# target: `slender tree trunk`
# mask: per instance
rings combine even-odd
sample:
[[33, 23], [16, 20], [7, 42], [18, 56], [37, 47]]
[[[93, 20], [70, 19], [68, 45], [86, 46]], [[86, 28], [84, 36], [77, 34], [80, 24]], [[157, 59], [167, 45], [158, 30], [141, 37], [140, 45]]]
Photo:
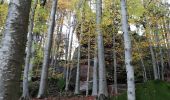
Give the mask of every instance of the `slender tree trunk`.
[[114, 66], [114, 93], [117, 94], [118, 94], [117, 83], [117, 63], [116, 56], [117, 58], [116, 53], [116, 48], [115, 50], [116, 46], [115, 43], [116, 45], [115, 41], [116, 43], [115, 39], [115, 35], [117, 35], [113, 33], [113, 58], [114, 62], [113, 60]]
[[[159, 56], [158, 53], [156, 52], [155, 56], [156, 56], [157, 74], [158, 74], [158, 79], [160, 79], [160, 66], [159, 66], [159, 59], [158, 59], [158, 56]], [[156, 50], [155, 50], [156, 51]]]
[[[143, 73], [142, 71], [143, 75], [143, 82], [145, 82], [149, 79], [147, 79], [146, 68], [144, 64], [144, 61], [141, 54], [141, 51], [138, 45], [139, 45], [141, 44], [137, 44], [136, 40], [134, 39], [133, 39], [136, 44], [138, 53], [139, 53], [139, 56], [141, 64], [142, 69]], [[140, 38], [139, 41], [140, 43]]]
[[151, 53], [152, 61], [153, 68], [154, 78], [155, 80], [158, 79], [158, 75], [157, 71], [156, 62], [155, 55], [153, 49], [152, 43], [150, 39], [148, 39], [149, 41], [149, 48]]
[[[96, 45], [94, 52], [94, 60], [93, 73], [93, 83], [92, 92], [92, 96], [97, 96], [98, 92], [98, 71], [97, 73], [98, 69], [98, 66], [97, 68], [98, 64], [97, 53], [97, 41], [95, 41], [95, 45]], [[96, 40], [97, 40], [97, 39], [96, 38]]]
[[58, 25], [56, 25], [54, 30], [57, 34], [54, 34], [52, 46], [52, 48], [51, 53], [52, 51], [51, 55], [51, 59], [52, 59], [50, 64], [53, 68], [53, 74], [55, 71], [55, 63], [57, 55], [56, 57], [57, 45], [56, 41], [57, 42], [58, 41], [57, 38], [58, 36], [56, 35], [59, 33], [60, 22], [60, 15], [59, 17], [60, 13], [58, 12], [56, 16], [56, 23], [59, 23]]
[[80, 0], [79, 5], [78, 3], [78, 8], [79, 10], [82, 4], [81, 13], [81, 17], [82, 17], [81, 22], [82, 20], [81, 25], [81, 29], [79, 41], [78, 51], [77, 64], [76, 78], [75, 89], [74, 95], [75, 94], [80, 94], [80, 66], [81, 52], [81, 42], [83, 31], [83, 22], [84, 18], [83, 20], [84, 17], [82, 15], [83, 10], [84, 8], [83, 9], [85, 1], [86, 0]]
[[[68, 91], [68, 86], [69, 82], [68, 84], [69, 78], [69, 64], [68, 66], [69, 62], [68, 56], [69, 54], [68, 55], [69, 42], [69, 36], [68, 39], [68, 45], [67, 43], [68, 47], [66, 51], [67, 60], [66, 58], [67, 62], [66, 60], [66, 82], [65, 91]], [[69, 35], [70, 33], [70, 28], [69, 30]]]
[[55, 24], [55, 17], [57, 5], [58, 0], [53, 0], [51, 12], [50, 19], [49, 27], [48, 30], [48, 34], [46, 44], [44, 50], [44, 57], [42, 69], [41, 76], [40, 85], [38, 94], [38, 98], [43, 98], [45, 96], [47, 89], [46, 91], [47, 87], [48, 73], [49, 62], [49, 58], [52, 44], [53, 35]]
[[34, 65], [35, 53], [35, 47], [32, 45], [31, 57], [29, 67], [28, 80], [29, 81], [31, 81], [31, 79], [33, 75], [33, 69]]
[[29, 15], [30, 8], [31, 4], [31, 0], [12, 0], [9, 5], [8, 14], [6, 22], [5, 30], [4, 31], [3, 38], [1, 43], [0, 56], [0, 100], [19, 100], [20, 81], [22, 69], [22, 67], [24, 59], [24, 50], [26, 46], [26, 41], [28, 25]]
[[128, 100], [134, 100], [136, 99], [135, 94], [135, 85], [134, 74], [134, 70], [132, 64], [131, 66], [132, 61], [131, 46], [131, 42], [130, 37], [128, 31], [128, 24], [127, 13], [126, 6], [126, 2], [125, 0], [121, 0], [121, 6], [122, 22], [122, 27], [124, 34], [124, 43], [125, 49], [124, 47], [125, 51], [125, 63], [127, 75], [127, 94]]
[[[67, 76], [66, 79], [66, 84], [65, 91], [67, 92], [68, 91], [69, 79], [70, 79], [69, 76], [70, 76], [69, 73], [69, 68], [71, 71], [70, 67], [71, 63], [71, 57], [72, 49], [73, 35], [73, 31], [71, 34], [70, 43], [69, 41], [70, 45], [69, 46], [68, 59], [67, 71], [66, 76]], [[71, 25], [70, 27], [69, 31], [70, 33]], [[70, 18], [71, 16], [71, 11], [70, 13]], [[71, 19], [70, 20], [71, 22]]]
[[[62, 21], [60, 22], [59, 29], [57, 35], [58, 36], [57, 41], [57, 46], [55, 54], [56, 52], [55, 57], [56, 58], [54, 62], [54, 66], [58, 67], [59, 66], [60, 56], [61, 58], [60, 54], [60, 50], [59, 52], [61, 41], [62, 41], [61, 37], [62, 39], [62, 34], [63, 24], [63, 15], [62, 13], [60, 18]], [[57, 60], [57, 58], [58, 58], [58, 59]]]
[[[65, 71], [66, 73], [65, 77], [66, 85], [67, 87], [68, 77], [68, 52], [69, 44], [69, 40], [70, 32], [68, 32], [68, 33], [65, 43], [66, 41], [65, 49], [66, 53], [65, 51], [65, 65], [66, 65], [64, 73]], [[68, 90], [68, 86], [67, 89], [65, 86], [65, 90]], [[69, 28], [69, 30], [70, 30], [70, 29]]]
[[79, 94], [80, 92], [80, 65], [81, 51], [81, 45], [82, 31], [82, 25], [81, 28], [81, 32], [79, 42], [78, 51], [77, 64], [76, 78], [75, 92], [75, 94]]
[[[160, 40], [158, 34], [158, 32], [156, 36], [157, 40], [157, 44], [159, 49], [160, 60], [161, 64], [161, 75], [160, 72], [160, 67], [159, 70], [159, 78], [163, 80], [164, 80], [164, 62], [163, 55], [162, 48], [159, 42], [160, 42]], [[157, 27], [157, 32], [158, 30], [158, 25]], [[157, 59], [158, 59], [158, 58], [157, 57]], [[158, 66], [159, 66], [159, 65], [158, 64]]]
[[87, 82], [86, 92], [86, 96], [90, 95], [89, 94], [89, 85], [90, 71], [90, 35], [88, 38], [88, 63], [87, 74], [87, 78], [86, 82]]
[[22, 98], [26, 100], [29, 99], [29, 95], [28, 82], [29, 68], [30, 63], [31, 55], [32, 42], [33, 38], [32, 33], [34, 25], [33, 22], [34, 24], [34, 17], [35, 11], [37, 4], [38, 0], [34, 0], [34, 4], [31, 10], [30, 21], [28, 29], [28, 34], [27, 45], [26, 49], [27, 47], [26, 53], [25, 66], [24, 70], [23, 83], [23, 89], [22, 93], [23, 91]]
[[[170, 69], [170, 45], [168, 37], [168, 28], [166, 26], [166, 21], [164, 17], [163, 20], [163, 29], [161, 30], [164, 30], [165, 36], [165, 40], [167, 44], [167, 51], [168, 63]], [[167, 24], [167, 26], [168, 26], [168, 25]]]
[[[116, 41], [115, 40], [116, 34], [118, 31], [118, 27], [117, 29], [118, 24], [116, 22], [117, 18], [116, 17], [118, 16], [114, 16], [113, 20], [114, 30], [113, 35], [112, 33], [113, 37], [112, 35], [113, 47], [113, 64], [114, 68], [113, 66], [114, 70], [114, 83], [112, 87], [111, 94], [112, 96], [113, 92], [116, 94], [118, 93], [117, 86], [117, 67], [116, 54]], [[113, 10], [112, 9], [111, 13], [116, 13], [116, 9], [117, 11], [115, 1], [116, 0], [112, 0], [112, 4]]]
[[97, 27], [96, 31], [98, 35], [98, 51], [99, 67], [99, 96], [102, 95], [108, 96], [107, 84], [106, 77], [105, 61], [104, 54], [104, 47], [103, 40], [103, 36], [101, 28], [101, 24], [102, 12], [102, 0], [97, 0], [96, 3], [96, 23]]

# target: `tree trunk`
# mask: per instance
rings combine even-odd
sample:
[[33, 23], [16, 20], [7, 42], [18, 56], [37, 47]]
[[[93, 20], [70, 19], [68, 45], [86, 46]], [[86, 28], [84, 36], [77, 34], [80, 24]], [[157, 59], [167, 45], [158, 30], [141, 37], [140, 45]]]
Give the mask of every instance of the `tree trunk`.
[[[69, 80], [71, 79], [69, 77], [70, 75], [69, 75], [69, 68], [71, 72], [71, 69], [70, 66], [71, 66], [71, 56], [72, 56], [72, 43], [73, 43], [73, 34], [74, 34], [75, 23], [73, 27], [73, 30], [71, 34], [71, 38], [70, 38], [69, 52], [68, 52], [69, 54], [68, 53], [67, 78], [66, 78], [66, 87], [65, 87], [65, 90], [67, 92], [68, 91]], [[70, 21], [71, 21], [71, 18]], [[71, 26], [70, 26], [71, 29]], [[70, 16], [71, 17], [71, 15]], [[74, 22], [74, 21], [73, 21]], [[70, 29], [69, 30], [70, 30]], [[69, 31], [70, 32], [70, 31]], [[71, 73], [70, 74], [71, 74]]]
[[[144, 61], [142, 57], [140, 49], [138, 45], [141, 45], [136, 43], [138, 42], [135, 41], [135, 39], [133, 39], [136, 44], [138, 53], [139, 53], [140, 63], [141, 61], [141, 67], [143, 68], [141, 68], [143, 72], [142, 71], [143, 75], [143, 82], [145, 82], [149, 79], [147, 79], [146, 68], [144, 64]], [[140, 43], [140, 38], [139, 41]]]
[[125, 51], [125, 63], [127, 75], [127, 96], [128, 100], [133, 100], [137, 99], [135, 97], [135, 90], [134, 71], [132, 64], [131, 66], [132, 61], [131, 46], [131, 42], [128, 30], [128, 22], [127, 15], [126, 4], [125, 0], [121, 0], [121, 6], [122, 22], [122, 27], [124, 34], [124, 43], [125, 49], [124, 47]]
[[[70, 36], [70, 31], [68, 32], [68, 35], [66, 41], [65, 51], [66, 51], [65, 53], [67, 53], [65, 54], [65, 65], [66, 65], [66, 68], [65, 68], [66, 69], [65, 72], [66, 72], [66, 77], [65, 77], [65, 81], [67, 82], [65, 83], [66, 85], [65, 89], [66, 91], [68, 90], [67, 84], [68, 84], [68, 72], [70, 72], [68, 71], [68, 48], [69, 48], [69, 36]], [[70, 30], [70, 29], [69, 29]]]
[[163, 18], [163, 26], [162, 30], [164, 30], [165, 36], [165, 40], [167, 44], [167, 52], [168, 64], [169, 66], [168, 67], [170, 68], [170, 45], [168, 37], [168, 29], [169, 31], [168, 27], [167, 29], [168, 25], [167, 26], [166, 28], [166, 22], [165, 18]]
[[101, 26], [102, 10], [102, 0], [97, 0], [96, 3], [96, 28], [97, 26], [96, 31], [98, 35], [98, 52], [99, 68], [99, 95], [104, 94], [102, 95], [108, 96], [107, 86], [106, 75], [105, 63], [104, 52], [103, 36], [102, 29], [101, 31]]
[[149, 38], [149, 48], [151, 53], [152, 61], [153, 68], [154, 78], [155, 80], [158, 79], [158, 76], [156, 64], [155, 53], [154, 55], [153, 47], [151, 43], [151, 40]]
[[[69, 64], [68, 66], [69, 62], [68, 56], [69, 54], [68, 55], [69, 51], [68, 53], [69, 43], [69, 36], [68, 39], [68, 45], [67, 43], [68, 47], [66, 51], [67, 60], [66, 58], [67, 62], [66, 60], [66, 82], [65, 91], [68, 91], [68, 87], [69, 81], [68, 83], [69, 79]], [[69, 30], [69, 35], [70, 33], [70, 28]]]
[[31, 79], [33, 75], [33, 69], [34, 65], [35, 53], [35, 47], [32, 45], [31, 57], [29, 67], [28, 80], [29, 81], [31, 81]]
[[87, 77], [86, 84], [87, 82], [86, 92], [86, 96], [90, 95], [89, 94], [89, 81], [90, 75], [89, 77], [90, 73], [90, 35], [88, 38], [88, 64], [87, 73]]
[[46, 44], [44, 50], [44, 56], [42, 69], [41, 76], [40, 85], [38, 94], [38, 98], [43, 98], [45, 96], [47, 87], [48, 74], [49, 60], [50, 53], [52, 44], [53, 35], [55, 24], [55, 17], [57, 5], [57, 1], [59, 0], [53, 0], [51, 11], [50, 20], [48, 30], [48, 34]]
[[117, 94], [118, 94], [117, 83], [117, 63], [116, 56], [117, 58], [116, 53], [116, 48], [115, 50], [116, 46], [115, 43], [116, 45], [115, 41], [116, 43], [115, 38], [116, 34], [113, 33], [113, 58], [114, 62], [113, 60], [114, 66], [114, 93]]
[[[55, 57], [56, 58], [54, 62], [54, 68], [55, 66], [58, 67], [59, 66], [60, 56], [61, 58], [60, 54], [60, 50], [59, 52], [61, 42], [62, 40], [61, 41], [62, 36], [63, 22], [63, 17], [64, 17], [62, 13], [60, 19], [62, 20], [59, 25], [59, 29], [57, 34], [58, 38], [57, 39], [57, 44], [56, 42], [57, 46], [55, 54], [56, 52]], [[58, 58], [58, 59], [57, 60], [57, 58]]]
[[0, 52], [0, 100], [17, 100], [19, 99], [20, 81], [22, 69], [22, 67], [24, 59], [24, 52], [26, 45], [27, 31], [28, 27], [29, 13], [31, 4], [31, 0], [12, 0], [10, 3], [8, 11], [8, 15], [7, 17], [6, 24], [3, 36]]
[[79, 94], [80, 92], [80, 60], [81, 56], [80, 58], [81, 54], [80, 56], [81, 52], [81, 42], [82, 34], [81, 36], [82, 32], [82, 26], [81, 28], [81, 32], [79, 42], [78, 51], [77, 64], [76, 78], [75, 92], [74, 94]]
[[[97, 41], [95, 41], [95, 45], [96, 45], [94, 52], [94, 60], [93, 73], [93, 83], [92, 92], [92, 96], [97, 96], [98, 94], [98, 71], [97, 73], [98, 69], [98, 66], [97, 68], [98, 64], [97, 53]], [[96, 38], [96, 40], [97, 40], [97, 39]]]
[[28, 34], [27, 45], [26, 49], [27, 47], [26, 52], [25, 66], [24, 70], [23, 83], [23, 89], [22, 93], [23, 91], [22, 98], [26, 100], [29, 98], [28, 80], [28, 74], [29, 76], [28, 72], [29, 74], [29, 68], [31, 56], [32, 46], [32, 42], [33, 38], [32, 33], [34, 25], [33, 22], [34, 24], [34, 17], [35, 11], [38, 1], [39, 0], [34, 0], [34, 4], [31, 10], [30, 21], [28, 29]]
[[80, 1], [78, 5], [77, 9], [81, 9], [80, 8], [82, 5], [81, 14], [81, 18], [82, 16], [81, 21], [82, 19], [81, 27], [81, 31], [79, 41], [78, 51], [77, 64], [76, 78], [75, 89], [74, 95], [75, 94], [80, 94], [80, 66], [81, 52], [81, 40], [83, 32], [83, 19], [84, 21], [82, 14], [85, 1], [86, 0], [80, 0]]

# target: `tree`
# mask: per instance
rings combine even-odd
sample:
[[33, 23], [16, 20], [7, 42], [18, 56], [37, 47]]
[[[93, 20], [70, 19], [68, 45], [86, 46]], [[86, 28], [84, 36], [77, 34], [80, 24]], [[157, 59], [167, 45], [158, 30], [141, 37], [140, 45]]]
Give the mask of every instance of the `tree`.
[[102, 12], [102, 0], [97, 0], [96, 3], [96, 31], [98, 35], [97, 38], [98, 36], [98, 54], [99, 70], [98, 68], [99, 72], [99, 91], [98, 95], [102, 95], [102, 94], [106, 96], [108, 96], [107, 86], [106, 77], [105, 61], [104, 54], [104, 49], [103, 40], [103, 36], [101, 28], [101, 24]]
[[[68, 61], [66, 67], [66, 82], [65, 91], [67, 92], [68, 91], [69, 81], [70, 77], [69, 76], [70, 72], [69, 74], [69, 69], [71, 73], [70, 64], [71, 66], [71, 58], [72, 48], [73, 44], [72, 46], [73, 42], [73, 37], [74, 27], [76, 26], [73, 26], [73, 30], [70, 34], [71, 28], [72, 25], [71, 24], [71, 14], [72, 14], [70, 11], [69, 16], [69, 22], [70, 20], [69, 27], [68, 31], [69, 29], [68, 33], [70, 37], [67, 37], [71, 39], [69, 40], [68, 38], [69, 42], [68, 41], [69, 48], [67, 48], [68, 50], [67, 49], [68, 57]], [[76, 24], [73, 24], [74, 25]]]
[[[81, 34], [80, 33], [80, 38], [79, 43], [78, 50], [77, 54], [78, 53], [77, 61], [77, 65], [76, 78], [75, 92], [75, 94], [79, 94], [80, 92], [80, 63], [81, 49], [81, 42], [82, 34]], [[82, 29], [82, 24], [81, 26], [81, 31]], [[81, 32], [82, 33], [82, 30]]]
[[7, 19], [2, 41], [1, 45], [0, 54], [0, 80], [0, 99], [3, 100], [17, 100], [19, 99], [20, 81], [22, 69], [23, 62], [24, 58], [24, 54], [26, 43], [27, 31], [28, 27], [29, 13], [31, 4], [31, 0], [14, 0], [10, 1]]
[[125, 0], [121, 0], [121, 6], [122, 22], [122, 26], [124, 39], [125, 59], [125, 63], [127, 75], [127, 96], [128, 100], [135, 100], [135, 90], [134, 75], [134, 70], [132, 65], [130, 64], [132, 64], [132, 60], [131, 47], [131, 42], [128, 30], [128, 24], [127, 13], [126, 6], [126, 2]]
[[90, 36], [88, 36], [88, 62], [87, 75], [87, 80], [86, 81], [87, 85], [86, 90], [86, 96], [90, 95], [89, 94], [89, 85], [90, 71]]
[[[84, 11], [84, 6], [85, 0], [80, 0], [77, 6], [77, 10], [78, 8], [79, 10], [82, 5], [81, 11], [81, 23], [80, 31], [79, 42], [78, 40], [79, 43], [78, 50], [77, 54], [78, 52], [77, 63], [76, 78], [75, 90], [74, 94], [79, 94], [80, 92], [80, 65], [81, 51], [81, 45], [83, 30], [83, 26], [84, 16], [83, 17], [82, 15], [84, 15], [83, 11]], [[78, 23], [77, 24], [78, 26]]]
[[98, 71], [97, 73], [98, 69], [98, 63], [97, 50], [97, 38], [95, 41], [95, 45], [94, 56], [94, 60], [93, 73], [93, 81], [92, 94], [93, 96], [97, 96], [98, 92]]
[[34, 18], [35, 11], [37, 4], [38, 1], [36, 0], [34, 0], [34, 4], [31, 10], [30, 21], [28, 29], [28, 33], [27, 46], [26, 53], [25, 66], [24, 70], [23, 83], [23, 91], [22, 98], [26, 100], [29, 99], [28, 83], [28, 77], [30, 62], [31, 55], [32, 43], [32, 37], [33, 39], [32, 34], [33, 28], [34, 24], [33, 26]]
[[51, 49], [52, 45], [53, 34], [55, 25], [55, 17], [57, 5], [58, 0], [53, 0], [51, 11], [51, 13], [49, 21], [50, 21], [49, 24], [48, 31], [47, 35], [48, 33], [47, 39], [44, 50], [44, 56], [42, 69], [41, 76], [40, 85], [38, 95], [37, 97], [39, 98], [43, 98], [45, 96], [47, 89], [46, 91], [47, 85], [48, 75], [49, 59]]

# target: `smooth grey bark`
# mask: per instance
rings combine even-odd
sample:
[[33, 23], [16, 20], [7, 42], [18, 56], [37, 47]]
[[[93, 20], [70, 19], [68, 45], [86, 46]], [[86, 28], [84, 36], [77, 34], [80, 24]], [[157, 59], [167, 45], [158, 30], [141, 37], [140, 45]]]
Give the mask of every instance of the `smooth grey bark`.
[[[81, 51], [81, 42], [83, 31], [83, 18], [82, 14], [84, 7], [85, 0], [80, 0], [78, 5], [77, 6], [78, 9], [80, 9], [81, 4], [82, 6], [81, 11], [81, 15], [82, 19], [80, 20], [82, 20], [81, 24], [81, 28], [80, 31], [81, 29], [79, 42], [78, 51], [77, 64], [76, 78], [75, 89], [74, 94], [80, 94], [80, 65]], [[78, 23], [77, 24], [78, 26]]]
[[[58, 67], [59, 66], [59, 62], [61, 57], [60, 55], [60, 51], [59, 51], [62, 39], [62, 35], [63, 25], [63, 16], [64, 18], [63, 14], [62, 13], [60, 17], [61, 21], [61, 24], [60, 22], [58, 26], [60, 27], [58, 27], [57, 38], [58, 36], [57, 41], [56, 45], [57, 45], [55, 53], [56, 53], [55, 56], [56, 60], [55, 58], [54, 65], [53, 64], [54, 68], [56, 65]], [[57, 58], [58, 58], [58, 59], [57, 60]]]
[[[113, 46], [113, 49], [112, 47], [113, 51], [113, 64], [114, 68], [113, 66], [114, 70], [114, 77], [113, 75], [114, 79], [114, 83], [112, 87], [111, 94], [113, 94], [113, 90], [115, 94], [118, 94], [117, 83], [117, 61], [116, 57], [117, 59], [116, 48], [116, 44], [115, 37], [116, 39], [116, 34], [118, 31], [117, 25], [118, 26], [117, 20], [117, 16], [114, 16], [113, 20], [114, 30], [113, 34], [111, 35], [113, 35], [112, 38], [113, 44], [112, 42]], [[116, 7], [115, 0], [112, 0], [112, 5], [113, 9], [111, 13], [116, 13], [117, 8]]]
[[[93, 65], [94, 63], [93, 70], [93, 79], [92, 82], [93, 80], [92, 92], [92, 96], [97, 96], [98, 94], [98, 64], [97, 60], [98, 62], [97, 55], [97, 38], [95, 38], [95, 45], [94, 52], [94, 56]], [[90, 0], [90, 7], [91, 9], [92, 2], [91, 1], [93, 0]], [[91, 19], [92, 21], [92, 18]]]
[[[158, 59], [158, 56], [159, 56], [158, 53], [156, 52], [155, 56], [156, 56], [157, 74], [158, 74], [158, 79], [160, 79], [160, 66], [159, 66], [159, 59]], [[155, 50], [156, 51], [156, 50]]]
[[29, 95], [28, 82], [28, 78], [29, 68], [31, 56], [32, 42], [33, 38], [32, 31], [33, 33], [34, 21], [34, 17], [35, 11], [38, 1], [39, 0], [34, 0], [34, 2], [33, 6], [31, 10], [29, 23], [28, 32], [27, 42], [26, 53], [25, 65], [24, 69], [23, 84], [22, 99], [26, 100], [29, 99]]
[[0, 54], [0, 100], [19, 100], [20, 86], [20, 81], [22, 69], [23, 62], [24, 60], [24, 56], [26, 44], [27, 33], [28, 27], [29, 13], [31, 5], [31, 0], [12, 0], [9, 5], [8, 14], [6, 22], [5, 29], [3, 34], [3, 38], [1, 43]]
[[[140, 56], [139, 55], [140, 59], [143, 72], [143, 80], [145, 83], [148, 79], [147, 78], [146, 69], [144, 63], [144, 61], [141, 55], [142, 54], [139, 54]], [[138, 47], [137, 49], [139, 53], [141, 53]]]
[[[69, 54], [68, 50], [69, 48], [69, 42], [70, 44], [69, 40], [69, 36], [68, 39], [68, 45], [67, 43], [68, 47], [66, 51], [67, 57], [66, 61], [67, 59], [66, 64], [66, 82], [65, 91], [68, 91], [69, 79], [69, 64], [68, 66], [69, 62], [69, 56], [68, 58]], [[70, 37], [70, 30], [71, 26], [69, 29], [68, 35], [69, 34]]]
[[[55, 72], [55, 67], [56, 65], [55, 64], [58, 63], [56, 61], [57, 60], [57, 55], [56, 52], [57, 52], [57, 43], [56, 42], [58, 42], [58, 38], [57, 38], [59, 33], [59, 30], [61, 25], [60, 24], [61, 15], [60, 12], [57, 12], [57, 15], [56, 15], [56, 23], [58, 23], [55, 27], [54, 31], [58, 34], [54, 35], [53, 39], [52, 50], [51, 50], [51, 54], [50, 55], [51, 57], [50, 58], [53, 60], [50, 62], [50, 65], [53, 67], [53, 74]], [[59, 23], [58, 22], [59, 22]]]
[[83, 33], [82, 28], [82, 24], [81, 27], [81, 32], [79, 42], [78, 51], [77, 64], [76, 78], [76, 81], [75, 90], [74, 94], [80, 94], [80, 63], [81, 49], [81, 45], [82, 31]]
[[[159, 79], [165, 80], [164, 79], [164, 62], [163, 55], [162, 48], [159, 42], [160, 42], [160, 40], [158, 34], [159, 28], [158, 30], [158, 25], [156, 25], [156, 37], [157, 47], [159, 50], [159, 54], [157, 54], [161, 56], [159, 56], [160, 57], [161, 67], [161, 71], [160, 73], [160, 68], [158, 67], [159, 68], [158, 73]], [[157, 57], [158, 60], [158, 56], [157, 55]], [[159, 67], [159, 64], [158, 65]]]
[[114, 62], [113, 60], [114, 68], [114, 93], [117, 94], [118, 94], [117, 83], [117, 62], [116, 57], [117, 59], [116, 51], [115, 47], [116, 49], [116, 45], [115, 41], [116, 43], [115, 38], [116, 34], [113, 33], [113, 58]]
[[[98, 95], [98, 58], [97, 58], [97, 41], [95, 42], [95, 45], [96, 45], [95, 50], [94, 50], [94, 66], [93, 66], [93, 87], [92, 87], [92, 96], [97, 96]], [[96, 39], [97, 40], [97, 39]]]
[[98, 58], [99, 62], [98, 60], [99, 64], [99, 90], [98, 94], [99, 96], [103, 94], [103, 95], [108, 96], [107, 84], [106, 77], [105, 61], [104, 52], [103, 36], [102, 29], [101, 31], [101, 26], [102, 10], [102, 0], [96, 0], [96, 33], [98, 34], [97, 38], [98, 36]]
[[[169, 67], [170, 67], [170, 45], [168, 37], [168, 25], [166, 25], [166, 18], [163, 18], [163, 25], [162, 30], [164, 30], [165, 38], [165, 40], [167, 44], [167, 55]], [[166, 26], [167, 26], [167, 27], [166, 28]], [[169, 30], [170, 30], [170, 29], [169, 28]]]
[[135, 85], [134, 74], [134, 70], [132, 64], [131, 66], [132, 60], [132, 56], [131, 52], [132, 54], [131, 47], [131, 42], [128, 30], [128, 24], [127, 13], [126, 6], [126, 2], [125, 0], [121, 0], [121, 8], [122, 22], [122, 26], [124, 39], [125, 59], [125, 63], [127, 75], [127, 99], [130, 100], [134, 100], [136, 99], [135, 94]]
[[[141, 51], [138, 45], [139, 45], [141, 44], [137, 44], [136, 40], [134, 39], [133, 39], [136, 44], [137, 49], [139, 56], [141, 64], [142, 69], [141, 67], [143, 75], [143, 82], [145, 82], [149, 79], [147, 79], [146, 69], [143, 58], [142, 59]], [[140, 43], [140, 38], [139, 41]]]
[[[68, 89], [68, 88], [70, 77], [69, 77], [71, 73], [69, 73], [69, 69], [71, 71], [70, 67], [71, 63], [71, 59], [72, 47], [73, 39], [74, 27], [76, 26], [73, 26], [73, 30], [71, 34], [70, 34], [71, 36], [69, 44], [70, 43], [69, 45], [68, 58], [67, 73], [66, 74], [67, 78], [66, 76], [66, 85], [65, 90], [67, 93]], [[71, 29], [71, 24], [69, 26], [69, 34]], [[71, 17], [71, 12], [70, 11], [70, 16]], [[70, 18], [70, 23], [71, 21], [71, 19], [72, 18]], [[69, 37], [68, 36], [68, 38], [69, 38]]]
[[40, 85], [38, 95], [38, 96], [36, 97], [41, 98], [45, 97], [47, 89], [48, 72], [49, 62], [49, 58], [52, 45], [53, 33], [54, 33], [55, 21], [55, 17], [57, 5], [58, 0], [53, 0], [52, 4], [51, 13], [49, 21], [50, 21], [49, 24], [48, 29], [48, 31], [47, 35], [48, 33], [47, 39], [44, 50], [44, 56], [42, 70], [41, 74]]
[[[33, 75], [33, 69], [34, 65], [35, 53], [35, 48], [32, 44], [31, 57], [29, 67], [28, 80], [29, 81], [31, 81], [31, 79]], [[33, 44], [34, 44], [34, 43], [33, 42]]]
[[155, 80], [158, 79], [158, 76], [156, 62], [155, 55], [153, 49], [152, 43], [150, 39], [148, 39], [149, 43], [149, 47], [152, 59], [152, 63], [153, 67], [154, 78]]
[[86, 84], [87, 82], [86, 91], [86, 96], [90, 95], [89, 94], [89, 81], [90, 75], [89, 77], [90, 73], [90, 35], [88, 38], [88, 64], [87, 73], [87, 77]]
[[71, 67], [73, 63], [72, 58], [71, 59], [72, 55], [73, 41], [73, 35], [76, 28], [77, 27], [76, 22], [76, 16], [73, 17], [74, 21], [73, 19], [73, 26], [72, 24], [73, 27], [72, 34], [71, 34], [70, 47], [68, 59], [68, 66], [70, 71], [69, 72], [68, 83], [67, 87], [69, 84], [71, 79], [70, 75], [71, 77], [72, 72], [72, 68]]

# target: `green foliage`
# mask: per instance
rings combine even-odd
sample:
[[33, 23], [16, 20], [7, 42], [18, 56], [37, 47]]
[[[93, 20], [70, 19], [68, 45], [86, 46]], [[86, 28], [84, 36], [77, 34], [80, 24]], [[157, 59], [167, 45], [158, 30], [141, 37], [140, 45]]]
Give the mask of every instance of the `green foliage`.
[[5, 4], [0, 5], [0, 27], [3, 27], [5, 23], [8, 10], [8, 4], [4, 3]]
[[63, 90], [65, 86], [65, 82], [64, 78], [59, 78], [57, 82], [57, 86], [61, 92]]
[[36, 33], [43, 33], [47, 32], [47, 22], [48, 18], [50, 11], [49, 13], [48, 8], [44, 7], [46, 8], [39, 6], [41, 5], [37, 5], [37, 8], [35, 14], [34, 24], [34, 28], [33, 32]]
[[127, 3], [127, 8], [128, 12], [129, 20], [130, 23], [134, 23], [139, 20], [142, 15], [143, 17], [143, 14], [145, 10], [142, 4], [141, 5], [141, 0], [128, 0]]
[[[170, 98], [170, 83], [169, 83], [162, 81], [157, 80], [155, 81], [150, 81], [143, 84], [139, 84], [137, 85], [136, 94], [136, 100], [169, 100]], [[123, 94], [117, 97], [119, 98], [113, 100], [127, 100], [127, 97], [125, 92], [124, 94]]]
[[8, 4], [4, 3], [5, 4], [0, 4], [0, 42], [2, 37], [3, 28], [5, 24], [7, 14], [8, 10]]
[[41, 48], [39, 44], [35, 44], [33, 45], [35, 48], [35, 52], [36, 50], [34, 61], [33, 60], [34, 65], [38, 65], [37, 66], [42, 62], [43, 58], [43, 48]]

